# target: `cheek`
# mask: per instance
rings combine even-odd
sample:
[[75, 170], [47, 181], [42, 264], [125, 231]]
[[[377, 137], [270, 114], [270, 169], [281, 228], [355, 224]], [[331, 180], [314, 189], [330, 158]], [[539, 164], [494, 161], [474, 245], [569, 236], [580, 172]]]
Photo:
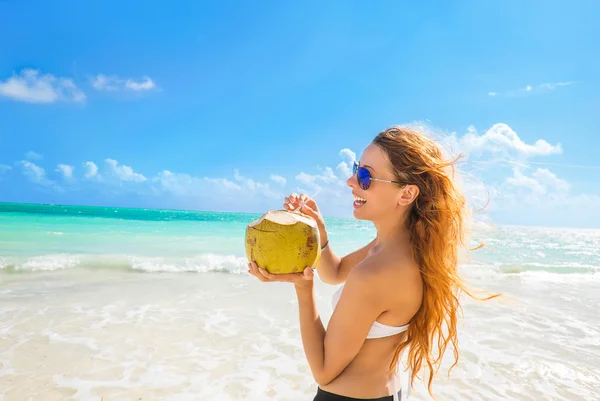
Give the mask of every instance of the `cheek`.
[[396, 194], [388, 191], [379, 191], [374, 193], [368, 198], [368, 203], [370, 203], [373, 209], [384, 210], [391, 210], [395, 208], [396, 204]]

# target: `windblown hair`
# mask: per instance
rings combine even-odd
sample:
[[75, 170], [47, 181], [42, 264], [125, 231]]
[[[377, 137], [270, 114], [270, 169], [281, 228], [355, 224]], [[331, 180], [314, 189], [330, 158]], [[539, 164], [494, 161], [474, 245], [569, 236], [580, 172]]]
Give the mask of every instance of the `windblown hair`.
[[[409, 380], [412, 386], [417, 375], [425, 365], [429, 372], [428, 391], [432, 395], [432, 382], [441, 365], [442, 359], [448, 345], [452, 343], [454, 362], [448, 372], [458, 363], [459, 355], [457, 330], [458, 312], [462, 311], [459, 299], [460, 290], [474, 298], [460, 277], [458, 271], [459, 248], [466, 247], [469, 207], [455, 180], [455, 165], [462, 155], [450, 160], [445, 159], [439, 146], [431, 139], [413, 129], [395, 126], [379, 133], [373, 140], [388, 156], [397, 179], [403, 185], [417, 185], [419, 193], [408, 213], [407, 219], [413, 260], [418, 264], [423, 282], [423, 295], [421, 307], [411, 320], [408, 331], [398, 342], [389, 371], [396, 369], [403, 350], [408, 347], [407, 363], [412, 372]], [[494, 295], [484, 299], [489, 299], [499, 295]]]

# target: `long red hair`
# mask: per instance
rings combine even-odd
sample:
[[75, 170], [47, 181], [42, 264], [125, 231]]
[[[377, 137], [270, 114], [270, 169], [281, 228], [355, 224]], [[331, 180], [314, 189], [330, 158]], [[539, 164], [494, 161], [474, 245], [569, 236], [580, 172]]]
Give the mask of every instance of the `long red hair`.
[[[425, 367], [428, 371], [427, 389], [432, 396], [432, 381], [439, 369], [448, 344], [452, 344], [454, 361], [449, 371], [458, 363], [459, 355], [457, 328], [458, 314], [461, 309], [459, 297], [461, 291], [474, 298], [459, 275], [458, 270], [458, 258], [461, 247], [467, 248], [467, 223], [470, 212], [466, 199], [456, 184], [456, 163], [462, 156], [447, 160], [436, 142], [413, 129], [401, 127], [391, 127], [375, 136], [373, 142], [385, 152], [390, 161], [397, 179], [400, 183], [416, 185], [419, 189], [419, 194], [412, 205], [407, 217], [413, 260], [418, 264], [423, 282], [423, 295], [421, 307], [411, 320], [408, 330], [396, 347], [390, 371], [396, 368], [403, 350], [409, 348], [407, 358], [408, 366], [412, 371], [410, 382], [411, 386], [420, 371]], [[497, 294], [482, 299], [495, 298]]]

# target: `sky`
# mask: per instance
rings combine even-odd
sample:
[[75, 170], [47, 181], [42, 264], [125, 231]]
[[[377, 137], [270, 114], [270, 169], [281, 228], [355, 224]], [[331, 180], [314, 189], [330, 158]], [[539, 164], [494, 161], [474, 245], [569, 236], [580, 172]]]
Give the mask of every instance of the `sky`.
[[600, 139], [596, 132], [600, 122], [600, 25], [600, 3], [594, 0], [558, 1], [409, 1], [255, 2], [232, 1], [210, 2], [145, 2], [143, 6], [113, 1], [98, 2], [62, 1], [58, 3], [0, 0], [0, 201], [251, 212], [258, 213], [282, 207], [283, 197], [292, 192], [312, 194], [326, 216], [352, 216], [352, 198], [345, 184], [352, 163], [377, 133], [392, 125], [417, 124], [453, 152], [463, 152], [467, 155], [460, 167], [464, 189], [476, 210], [486, 200], [482, 215], [494, 224], [600, 228]]

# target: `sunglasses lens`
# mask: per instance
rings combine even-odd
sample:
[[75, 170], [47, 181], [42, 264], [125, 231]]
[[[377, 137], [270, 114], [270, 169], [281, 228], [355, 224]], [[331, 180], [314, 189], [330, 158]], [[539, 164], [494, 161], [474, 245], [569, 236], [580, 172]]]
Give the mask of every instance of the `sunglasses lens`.
[[360, 167], [357, 170], [357, 177], [358, 183], [361, 188], [361, 189], [366, 190], [369, 188], [370, 184], [370, 174], [369, 172], [366, 168]]

